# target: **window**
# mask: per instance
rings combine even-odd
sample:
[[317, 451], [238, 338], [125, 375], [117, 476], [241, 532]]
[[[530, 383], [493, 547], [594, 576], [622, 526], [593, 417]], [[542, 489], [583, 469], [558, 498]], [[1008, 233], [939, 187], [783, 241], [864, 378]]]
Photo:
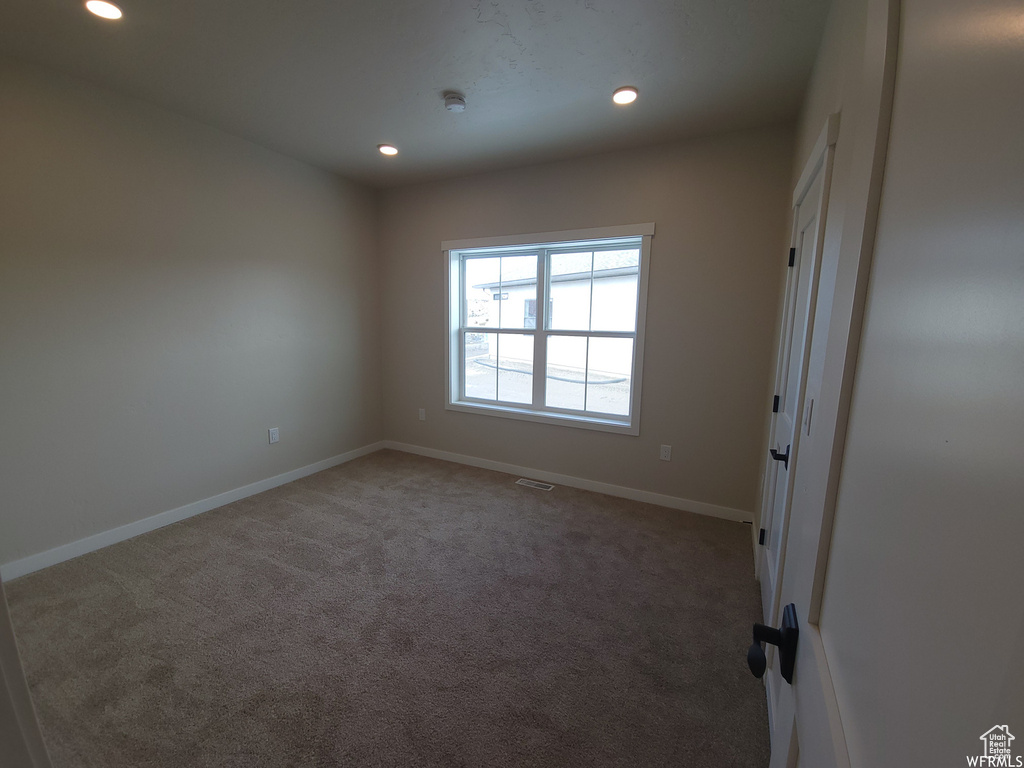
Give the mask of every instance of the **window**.
[[639, 434], [639, 398], [648, 262], [654, 224], [444, 243], [448, 273], [448, 409], [634, 434]]

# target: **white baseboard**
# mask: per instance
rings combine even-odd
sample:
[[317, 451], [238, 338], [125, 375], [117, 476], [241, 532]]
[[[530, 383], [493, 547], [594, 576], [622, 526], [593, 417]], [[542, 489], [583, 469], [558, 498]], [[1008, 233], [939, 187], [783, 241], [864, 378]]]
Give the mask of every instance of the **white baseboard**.
[[495, 461], [393, 441], [384, 441], [382, 447], [400, 451], [530, 478], [618, 497], [737, 522], [753, 522], [752, 512], [646, 491]]
[[263, 480], [139, 520], [60, 546], [0, 566], [0, 578], [7, 581], [151, 531], [302, 478], [386, 448], [510, 474], [524, 476], [548, 482], [737, 522], [752, 522], [752, 513], [745, 511], [541, 470], [393, 441], [381, 441]]
[[7, 581], [151, 531], [302, 478], [380, 450], [385, 447], [385, 443], [378, 442], [263, 480], [139, 520], [39, 553], [24, 558], [0, 565], [0, 577]]

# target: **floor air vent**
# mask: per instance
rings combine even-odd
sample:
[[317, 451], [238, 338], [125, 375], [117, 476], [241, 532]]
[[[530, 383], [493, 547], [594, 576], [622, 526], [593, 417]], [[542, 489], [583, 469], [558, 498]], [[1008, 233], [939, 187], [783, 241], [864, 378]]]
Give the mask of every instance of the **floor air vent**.
[[523, 478], [516, 480], [516, 484], [521, 485], [540, 490], [551, 491], [555, 486], [550, 484]]

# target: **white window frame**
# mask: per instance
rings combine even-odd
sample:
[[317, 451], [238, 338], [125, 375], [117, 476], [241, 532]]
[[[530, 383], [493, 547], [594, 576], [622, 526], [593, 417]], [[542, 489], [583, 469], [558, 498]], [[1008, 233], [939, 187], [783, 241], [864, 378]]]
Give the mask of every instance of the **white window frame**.
[[[632, 435], [639, 435], [644, 342], [651, 243], [655, 228], [654, 223], [508, 236], [447, 241], [442, 242], [446, 273], [446, 320], [448, 339], [446, 346], [446, 410], [457, 411]], [[538, 316], [536, 329], [510, 328], [506, 329], [486, 328], [485, 332], [528, 334], [534, 335], [533, 390], [534, 406], [464, 398], [464, 351], [463, 336], [466, 330], [463, 314], [463, 253], [476, 250], [500, 250], [509, 256], [527, 250], [534, 254], [536, 249], [555, 250], [615, 246], [640, 237], [640, 258], [635, 332], [593, 331], [572, 331], [547, 328], [545, 320], [548, 308], [549, 258], [538, 258], [537, 302]], [[546, 340], [548, 336], [631, 338], [634, 342], [629, 413], [623, 416], [548, 407], [544, 404], [544, 389], [546, 382]]]

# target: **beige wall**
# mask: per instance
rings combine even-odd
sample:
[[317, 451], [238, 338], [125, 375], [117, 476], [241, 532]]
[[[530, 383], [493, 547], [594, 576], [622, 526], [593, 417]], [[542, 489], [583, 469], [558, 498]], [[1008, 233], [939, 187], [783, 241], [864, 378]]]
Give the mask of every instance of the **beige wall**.
[[[864, 63], [866, 13], [863, 0], [838, 0], [832, 3], [797, 125], [790, 182], [790, 195], [796, 187], [829, 116], [840, 113], [840, 129], [826, 221], [826, 244], [821, 276], [818, 315], [827, 319], [837, 270], [836, 260], [842, 237], [845, 214], [855, 169], [851, 166], [862, 157], [855, 158], [855, 138], [858, 133], [858, 111], [856, 107]], [[767, 380], [768, 397], [774, 392], [785, 296], [784, 291], [780, 290], [774, 312], [775, 324], [772, 336], [771, 373]], [[762, 493], [768, 467], [767, 454], [772, 415], [770, 411], [764, 414], [758, 489]], [[752, 532], [756, 558], [762, 554], [757, 545], [762, 510], [757, 508]], [[790, 242], [792, 225], [792, 207], [787, 213], [786, 244]], [[784, 286], [786, 267], [779, 266], [779, 286]]]
[[[781, 127], [397, 189], [382, 195], [384, 429], [388, 439], [749, 511], [755, 507], [765, 398], [789, 190], [793, 131]], [[445, 332], [443, 240], [584, 228], [655, 221], [648, 303], [640, 436], [634, 437], [444, 410]], [[659, 444], [673, 445], [672, 462], [658, 461]], [[427, 421], [418, 421], [417, 408], [427, 408]]]
[[[159, 109], [68, 79], [6, 64], [0, 68], [0, 336], [0, 482], [3, 510], [0, 564], [352, 450], [381, 438], [375, 200], [368, 192], [328, 174]], [[281, 443], [268, 446], [267, 427], [280, 427]]]
[[[828, 115], [842, 111], [844, 106], [853, 106], [859, 94], [864, 55], [866, 20], [865, 4], [859, 0], [835, 0], [830, 9], [818, 54], [801, 111], [798, 127], [792, 180], [795, 186]], [[841, 135], [848, 136], [852, 135], [853, 125], [848, 125]], [[848, 121], [856, 119], [857, 115], [850, 115]]]

